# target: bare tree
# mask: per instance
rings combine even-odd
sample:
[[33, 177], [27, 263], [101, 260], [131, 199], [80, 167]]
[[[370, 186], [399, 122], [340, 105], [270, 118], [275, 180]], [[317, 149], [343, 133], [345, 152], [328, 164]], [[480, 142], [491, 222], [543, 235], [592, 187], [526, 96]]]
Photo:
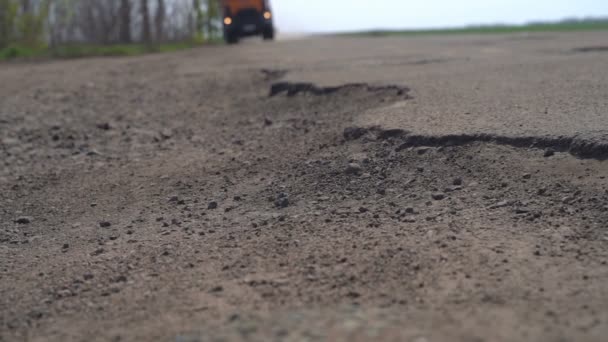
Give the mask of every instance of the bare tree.
[[163, 42], [165, 37], [164, 36], [164, 29], [166, 12], [165, 1], [163, 0], [157, 0], [157, 5], [156, 10], [155, 21], [156, 41], [159, 42]]
[[11, 43], [14, 33], [15, 25], [17, 14], [17, 9], [12, 1], [8, 0], [0, 0], [0, 49], [5, 47]]
[[94, 7], [81, 1], [79, 4], [78, 17], [78, 21], [79, 31], [81, 32], [83, 40], [88, 43], [99, 43], [99, 26], [96, 19], [97, 19], [96, 12]]
[[206, 23], [207, 39], [212, 39], [217, 38], [218, 30], [217, 21], [221, 20], [221, 12], [219, 8], [219, 1], [215, 0], [207, 0]]
[[176, 41], [188, 41], [209, 38], [216, 32], [220, 21], [213, 19], [219, 0], [38, 0], [0, 0], [0, 49], [15, 44], [29, 45], [38, 47], [46, 44], [55, 47], [72, 43], [99, 44], [107, 44], [140, 42], [144, 43]]
[[204, 16], [203, 12], [201, 8], [201, 4], [200, 0], [193, 0], [193, 6], [195, 19], [194, 21], [195, 25], [194, 30], [194, 37], [199, 37], [202, 33], [204, 26]]
[[119, 39], [121, 43], [131, 43], [132, 39], [131, 30], [131, 0], [121, 0], [120, 13], [120, 28]]
[[148, 0], [141, 0], [141, 6], [140, 11], [141, 9], [142, 25], [142, 41], [145, 43], [150, 43], [151, 41], [151, 34], [150, 21], [148, 4]]
[[22, 8], [22, 12], [25, 13], [30, 13], [31, 8], [31, 4], [30, 0], [21, 0]]
[[117, 27], [119, 15], [118, 14], [119, 10], [119, 6], [117, 6], [117, 1], [111, 0], [104, 1], [96, 1], [96, 14], [100, 29], [98, 33], [99, 33], [99, 41], [103, 44], [107, 44], [116, 41], [117, 33], [118, 32]]

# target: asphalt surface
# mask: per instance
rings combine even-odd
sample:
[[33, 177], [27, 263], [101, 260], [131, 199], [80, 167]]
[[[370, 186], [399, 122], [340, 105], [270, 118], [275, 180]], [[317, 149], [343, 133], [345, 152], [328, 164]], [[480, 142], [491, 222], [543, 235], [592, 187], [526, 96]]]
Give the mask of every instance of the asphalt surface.
[[603, 341], [608, 333], [608, 109], [608, 40], [605, 32], [555, 33], [374, 38], [320, 37], [264, 43], [251, 40], [237, 46], [219, 46], [141, 57], [2, 63], [0, 69], [0, 341], [372, 341]]
[[295, 64], [287, 79], [300, 82], [304, 81], [327, 86], [360, 82], [411, 86], [414, 100], [399, 102], [385, 108], [375, 108], [359, 118], [360, 125], [379, 125], [389, 128], [405, 128], [415, 133], [434, 135], [487, 133], [510, 136], [575, 136], [579, 134], [605, 134], [605, 120], [608, 109], [608, 74], [605, 70], [608, 58], [605, 51], [577, 51], [586, 48], [600, 48], [608, 44], [604, 32], [575, 34], [552, 33], [493, 36], [418, 37], [406, 38], [360, 38], [302, 42], [297, 56], [287, 60], [275, 59], [276, 63], [290, 70], [290, 62]]

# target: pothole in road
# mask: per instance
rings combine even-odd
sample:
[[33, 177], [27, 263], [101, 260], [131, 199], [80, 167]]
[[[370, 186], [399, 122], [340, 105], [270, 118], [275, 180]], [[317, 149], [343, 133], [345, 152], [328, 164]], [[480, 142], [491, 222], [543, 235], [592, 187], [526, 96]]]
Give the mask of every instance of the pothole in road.
[[[320, 86], [310, 82], [302, 82], [277, 81], [285, 76], [289, 73], [289, 70], [281, 69], [261, 69], [260, 71], [263, 75], [266, 81], [276, 81], [270, 85], [269, 97], [273, 97], [282, 94], [286, 94], [289, 98], [302, 93], [318, 96], [329, 95], [337, 93], [341, 91], [358, 90], [363, 90], [369, 92], [392, 92], [398, 96], [404, 96], [405, 100], [413, 98], [409, 94], [410, 90], [408, 87], [397, 85], [376, 85], [368, 83], [350, 83], [334, 86]], [[424, 60], [421, 64], [433, 63], [435, 60]]]
[[492, 143], [498, 145], [504, 145], [521, 148], [545, 149], [545, 157], [550, 157], [556, 152], [567, 152], [577, 157], [601, 160], [608, 160], [608, 132], [600, 131], [572, 136], [508, 136], [484, 133], [435, 135], [428, 135], [416, 134], [400, 129], [383, 129], [376, 127], [365, 128], [359, 127], [349, 127], [344, 130], [344, 139], [349, 140], [355, 140], [369, 134], [378, 139], [396, 138], [400, 143], [396, 150], [399, 151], [411, 147], [420, 147], [424, 146], [435, 147], [460, 146], [476, 143]]
[[[601, 164], [594, 160], [574, 161], [569, 155], [558, 159], [540, 157], [534, 150], [522, 149], [513, 146], [474, 141], [462, 145], [428, 146], [412, 144], [405, 148], [403, 139], [393, 130], [382, 139], [376, 137], [381, 133], [350, 129], [345, 132], [345, 144], [324, 148], [309, 156], [307, 160], [286, 165], [283, 174], [257, 197], [273, 199], [265, 206], [278, 209], [275, 201], [285, 194], [289, 197], [289, 205], [276, 210], [288, 216], [292, 215], [326, 223], [339, 222], [377, 228], [403, 224], [414, 233], [416, 227], [428, 227], [440, 223], [457, 223], [465, 227], [473, 216], [482, 226], [492, 222], [535, 229], [562, 225], [578, 227], [576, 232], [566, 232], [578, 238], [594, 239], [602, 237], [602, 227], [608, 220], [605, 212], [606, 188], [608, 184], [602, 177], [596, 177], [602, 170]], [[319, 214], [310, 218], [311, 213]]]
[[[459, 146], [475, 143], [490, 143], [521, 148], [545, 149], [545, 157], [549, 157], [558, 152], [567, 152], [577, 157], [601, 160], [608, 160], [608, 131], [597, 131], [569, 136], [511, 136], [488, 133], [469, 133], [438, 135], [431, 135], [417, 134], [401, 129], [381, 129], [377, 127], [349, 127], [344, 130], [344, 138], [348, 140], [354, 140], [370, 133], [377, 139], [398, 138], [401, 142], [399, 149], [411, 147], [430, 146], [434, 147]], [[280, 81], [271, 84], [268, 97], [273, 97], [284, 94], [288, 97], [293, 97], [299, 94], [310, 94], [316, 96], [325, 96], [335, 94], [339, 92], [360, 91], [371, 93], [391, 93], [406, 100], [413, 98], [409, 95], [410, 88], [398, 85], [375, 85], [367, 83], [351, 83], [335, 86], [321, 86], [308, 82], [298, 82]], [[263, 69], [262, 73], [266, 75], [268, 80], [284, 77], [289, 71], [285, 70], [279, 70]], [[593, 47], [580, 48], [579, 51], [608, 51], [608, 47], [597, 46]]]
[[583, 53], [602, 52], [608, 52], [608, 46], [586, 46], [588, 47], [584, 47], [574, 48], [573, 51], [576, 52]]
[[333, 94], [345, 90], [354, 90], [363, 89], [366, 91], [371, 92], [392, 91], [398, 96], [403, 96], [407, 99], [411, 98], [408, 94], [410, 89], [406, 87], [394, 85], [373, 85], [366, 83], [353, 83], [336, 86], [330, 86], [326, 87], [318, 86], [312, 83], [298, 82], [278, 82], [271, 85], [269, 96], [272, 97], [284, 93], [289, 97], [291, 97], [301, 93], [306, 93], [319, 96]]

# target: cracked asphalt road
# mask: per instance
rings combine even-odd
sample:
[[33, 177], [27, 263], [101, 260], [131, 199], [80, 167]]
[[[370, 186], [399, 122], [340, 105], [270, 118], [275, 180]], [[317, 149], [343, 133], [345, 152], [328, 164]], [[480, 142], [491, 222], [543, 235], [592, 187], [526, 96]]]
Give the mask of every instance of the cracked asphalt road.
[[0, 341], [371, 341], [602, 341], [608, 333], [608, 157], [608, 56], [605, 32], [390, 38], [320, 37], [264, 44], [251, 42], [143, 57], [0, 64]]

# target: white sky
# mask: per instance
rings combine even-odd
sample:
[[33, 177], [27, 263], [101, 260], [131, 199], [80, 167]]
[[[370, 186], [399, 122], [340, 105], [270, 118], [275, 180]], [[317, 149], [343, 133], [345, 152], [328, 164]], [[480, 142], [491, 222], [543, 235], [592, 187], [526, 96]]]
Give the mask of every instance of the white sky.
[[430, 28], [462, 26], [472, 24], [520, 23], [536, 20], [555, 20], [567, 17], [608, 16], [608, 0], [409, 0], [271, 0], [278, 29], [284, 32], [320, 32], [386, 28]]

